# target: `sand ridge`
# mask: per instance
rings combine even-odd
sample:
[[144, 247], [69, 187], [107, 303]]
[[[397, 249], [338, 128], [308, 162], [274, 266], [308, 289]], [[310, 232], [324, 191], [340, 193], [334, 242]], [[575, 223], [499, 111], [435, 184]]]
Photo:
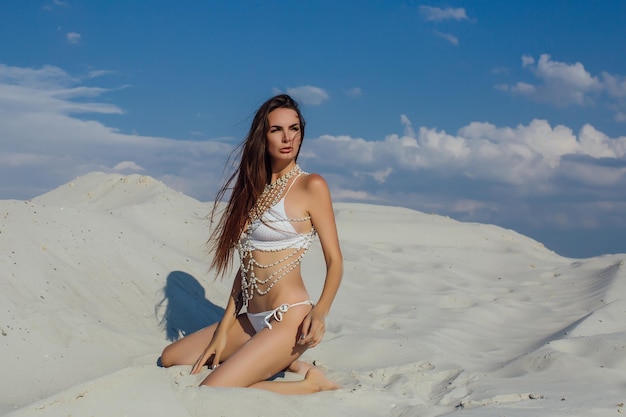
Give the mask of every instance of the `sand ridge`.
[[[336, 202], [335, 209], [344, 258], [344, 281], [327, 322], [325, 342], [304, 355], [345, 388], [338, 391], [294, 398], [253, 390], [209, 389], [196, 386], [208, 371], [191, 377], [185, 367], [166, 369], [155, 366], [159, 353], [168, 341], [219, 319], [231, 283], [217, 280], [207, 271], [209, 259], [204, 246], [210, 228], [206, 217], [212, 206], [174, 191], [149, 176], [90, 173], [30, 201], [0, 200], [0, 258], [3, 267], [0, 296], [0, 363], [4, 377], [0, 379], [0, 412], [13, 416], [93, 415], [98, 416], [141, 415], [163, 416], [240, 415], [306, 416], [327, 415], [391, 416], [492, 415], [523, 416], [531, 414], [565, 416], [614, 415], [624, 411], [626, 379], [626, 253], [586, 259], [569, 259], [558, 255], [526, 236], [491, 225], [459, 222], [445, 217], [401, 208]], [[303, 274], [314, 300], [322, 289], [324, 267], [318, 243], [303, 262]]]

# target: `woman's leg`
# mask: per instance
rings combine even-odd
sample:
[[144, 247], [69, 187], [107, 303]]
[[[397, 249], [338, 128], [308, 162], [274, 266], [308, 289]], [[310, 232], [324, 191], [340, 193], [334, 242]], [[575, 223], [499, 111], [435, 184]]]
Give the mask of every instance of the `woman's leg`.
[[[164, 349], [161, 358], [161, 362], [162, 366], [167, 367], [178, 365], [194, 365], [212, 339], [214, 333], [217, 327], [217, 323], [199, 330], [171, 344]], [[252, 337], [255, 333], [245, 314], [240, 314], [237, 319], [229, 331], [227, 338], [227, 344], [225, 349], [221, 356], [222, 361], [227, 359]]]
[[286, 395], [308, 394], [322, 391], [339, 389], [341, 386], [335, 383], [326, 377], [321, 370], [318, 369], [311, 365], [306, 374], [304, 379], [300, 381], [262, 381], [252, 385], [250, 388], [262, 389]]
[[216, 369], [203, 380], [201, 385], [224, 387], [250, 387], [264, 389], [285, 394], [304, 394], [338, 387], [324, 376], [321, 371], [312, 367], [308, 369], [304, 381], [266, 381], [266, 380], [294, 363], [308, 347], [297, 344], [297, 338], [300, 333], [300, 327], [303, 320], [310, 310], [303, 305], [289, 310], [283, 317], [282, 322], [272, 322], [273, 328], [262, 330], [244, 344]]
[[316, 367], [314, 365], [307, 362], [301, 361], [303, 360], [296, 359], [295, 361], [290, 364], [286, 371], [305, 376], [309, 369]]

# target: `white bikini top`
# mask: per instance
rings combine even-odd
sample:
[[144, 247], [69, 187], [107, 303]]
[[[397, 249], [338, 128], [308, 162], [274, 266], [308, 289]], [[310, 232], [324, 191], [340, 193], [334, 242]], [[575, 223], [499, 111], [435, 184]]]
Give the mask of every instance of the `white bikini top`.
[[283, 197], [272, 207], [265, 212], [261, 218], [256, 220], [251, 223], [241, 236], [239, 243], [244, 251], [260, 250], [261, 251], [278, 251], [291, 248], [296, 249], [301, 249], [309, 247], [316, 234], [316, 230], [312, 227], [308, 233], [298, 233], [294, 228], [292, 223], [297, 222], [309, 221], [311, 216], [293, 219], [288, 218], [285, 208], [285, 198], [293, 185], [299, 177], [298, 175], [294, 180]]
[[[310, 216], [294, 219], [288, 218], [285, 208], [285, 198], [293, 185], [299, 177], [299, 174], [292, 182], [282, 198], [262, 215], [260, 219], [251, 222], [241, 235], [237, 248], [241, 261], [240, 269], [243, 306], [247, 308], [255, 293], [262, 296], [268, 293], [276, 283], [291, 271], [298, 267], [309, 248], [316, 234], [314, 226], [308, 233], [298, 233], [293, 226], [293, 222], [310, 221]], [[287, 249], [291, 249], [284, 257], [268, 264], [262, 264], [254, 258], [252, 251], [275, 252]], [[266, 278], [261, 279], [256, 276], [255, 270], [263, 270], [270, 271]]]

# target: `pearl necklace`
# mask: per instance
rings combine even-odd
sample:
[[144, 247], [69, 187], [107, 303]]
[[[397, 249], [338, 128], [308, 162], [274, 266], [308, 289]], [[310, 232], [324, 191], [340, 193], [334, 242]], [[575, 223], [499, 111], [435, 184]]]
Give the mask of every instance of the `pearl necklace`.
[[[253, 256], [253, 248], [242, 242], [246, 239], [238, 241], [237, 247], [241, 261], [240, 265], [243, 305], [246, 309], [256, 293], [261, 296], [266, 294], [284, 277], [299, 266], [304, 256], [308, 250], [317, 231], [313, 227], [309, 233], [302, 235], [298, 246], [281, 258], [267, 264], [260, 263]], [[255, 228], [259, 226], [259, 222], [270, 222], [274, 220], [262, 220], [264, 214], [278, 203], [283, 196], [287, 185], [290, 179], [306, 173], [296, 164], [288, 173], [280, 177], [273, 183], [267, 184], [249, 214], [249, 223], [242, 236], [248, 236]], [[259, 279], [255, 274], [256, 269], [264, 270], [273, 269], [265, 279]], [[287, 219], [292, 222], [309, 221], [310, 217]], [[275, 250], [268, 250], [269, 253]]]
[[297, 163], [288, 173], [278, 178], [275, 182], [265, 185], [264, 189], [253, 208], [250, 210], [249, 217], [251, 222], [260, 219], [267, 210], [277, 204], [284, 192], [287, 184], [291, 178], [302, 173], [304, 173]]

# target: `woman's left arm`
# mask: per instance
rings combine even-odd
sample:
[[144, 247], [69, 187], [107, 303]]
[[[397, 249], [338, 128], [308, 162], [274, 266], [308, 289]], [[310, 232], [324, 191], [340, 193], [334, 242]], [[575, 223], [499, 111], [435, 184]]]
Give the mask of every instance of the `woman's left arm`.
[[306, 185], [307, 191], [308, 210], [313, 224], [318, 233], [326, 264], [326, 276], [321, 296], [309, 315], [304, 320], [302, 326], [302, 332], [299, 343], [313, 347], [320, 343], [325, 333], [325, 321], [337, 292], [342, 278], [343, 270], [343, 261], [338, 236], [330, 193], [327, 183], [322, 177], [316, 174], [312, 174], [308, 176]]

